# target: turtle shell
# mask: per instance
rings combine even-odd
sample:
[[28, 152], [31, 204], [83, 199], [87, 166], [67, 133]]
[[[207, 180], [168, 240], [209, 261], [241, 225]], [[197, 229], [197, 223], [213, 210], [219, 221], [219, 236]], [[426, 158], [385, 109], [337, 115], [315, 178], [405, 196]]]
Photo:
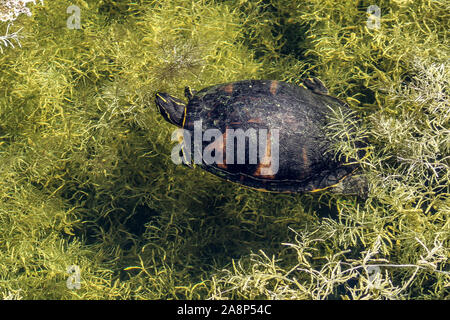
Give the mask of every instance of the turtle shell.
[[[208, 87], [191, 96], [185, 110], [183, 128], [192, 131], [196, 122], [200, 120], [203, 135], [209, 129], [218, 129], [222, 134], [222, 138], [214, 141], [203, 141], [200, 145], [191, 140], [191, 160], [196, 152], [201, 153], [212, 148], [223, 156], [223, 163], [207, 163], [203, 160], [199, 166], [210, 172], [225, 179], [258, 189], [281, 192], [314, 192], [334, 186], [355, 170], [355, 166], [335, 161], [333, 152], [329, 152], [330, 144], [326, 137], [324, 129], [327, 125], [327, 114], [331, 112], [330, 108], [348, 108], [343, 102], [320, 91], [304, 86], [299, 86], [280, 81], [262, 80], [247, 80]], [[249, 138], [254, 140], [255, 136], [248, 136], [245, 145], [245, 164], [236, 160], [238, 152], [234, 149], [234, 160], [226, 162], [227, 141], [226, 136], [230, 129], [236, 130], [241, 129], [246, 133], [250, 129], [267, 133], [265, 141], [258, 134], [259, 143], [257, 161], [250, 161]], [[274, 130], [277, 129], [278, 162], [276, 168], [268, 160], [273, 152]], [[234, 148], [238, 147], [238, 143], [234, 143]]]

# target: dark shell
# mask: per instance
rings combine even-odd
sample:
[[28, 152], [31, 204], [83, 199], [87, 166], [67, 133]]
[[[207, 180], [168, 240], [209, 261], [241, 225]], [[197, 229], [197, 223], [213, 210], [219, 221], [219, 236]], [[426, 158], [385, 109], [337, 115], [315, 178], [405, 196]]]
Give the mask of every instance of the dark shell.
[[[354, 166], [337, 163], [333, 158], [333, 152], [328, 152], [330, 144], [325, 135], [324, 129], [327, 124], [327, 115], [331, 108], [348, 108], [345, 104], [336, 98], [314, 90], [280, 81], [260, 80], [247, 80], [208, 87], [196, 93], [187, 104], [184, 125], [184, 129], [193, 130], [194, 121], [202, 119], [202, 130], [217, 128], [223, 133], [228, 129], [241, 129], [245, 131], [250, 128], [259, 129], [279, 129], [279, 170], [274, 174], [260, 175], [261, 167], [267, 163], [245, 164], [200, 164], [203, 168], [223, 178], [255, 188], [281, 192], [294, 192], [315, 191], [327, 188], [336, 184], [355, 170]], [[206, 148], [211, 142], [205, 141], [201, 147]], [[224, 157], [226, 152], [225, 146], [221, 145]], [[246, 144], [246, 159], [248, 159], [248, 144]], [[263, 148], [263, 152], [267, 152], [268, 148]], [[194, 144], [190, 150], [194, 150]]]

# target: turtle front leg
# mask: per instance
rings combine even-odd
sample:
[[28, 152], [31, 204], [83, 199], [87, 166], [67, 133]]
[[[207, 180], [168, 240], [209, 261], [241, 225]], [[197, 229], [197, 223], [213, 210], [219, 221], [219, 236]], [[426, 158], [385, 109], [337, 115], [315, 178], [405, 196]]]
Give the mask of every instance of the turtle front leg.
[[303, 81], [303, 84], [309, 89], [314, 92], [318, 94], [323, 94], [327, 95], [328, 94], [328, 90], [322, 82], [317, 78], [308, 78]]

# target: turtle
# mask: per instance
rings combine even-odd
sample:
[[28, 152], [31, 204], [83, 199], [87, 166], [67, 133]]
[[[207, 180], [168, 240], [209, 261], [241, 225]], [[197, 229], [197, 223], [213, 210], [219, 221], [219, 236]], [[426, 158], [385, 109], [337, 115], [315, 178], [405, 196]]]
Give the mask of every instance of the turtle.
[[[182, 129], [187, 135], [183, 135], [181, 151], [184, 165], [192, 166], [193, 157], [196, 165], [224, 179], [261, 191], [288, 193], [312, 193], [327, 190], [337, 193], [363, 195], [367, 194], [367, 183], [361, 175], [355, 174], [359, 168], [356, 162], [350, 160], [344, 161], [331, 152], [331, 143], [326, 134], [326, 128], [329, 123], [329, 114], [338, 108], [344, 111], [350, 110], [349, 106], [338, 98], [331, 96], [323, 83], [317, 78], [303, 79], [300, 85], [277, 80], [244, 80], [213, 85], [198, 91], [185, 87], [185, 96], [188, 102], [163, 92], [156, 92], [155, 103], [164, 119]], [[196, 135], [203, 138], [195, 143], [191, 137]], [[197, 159], [208, 154], [207, 159]]]

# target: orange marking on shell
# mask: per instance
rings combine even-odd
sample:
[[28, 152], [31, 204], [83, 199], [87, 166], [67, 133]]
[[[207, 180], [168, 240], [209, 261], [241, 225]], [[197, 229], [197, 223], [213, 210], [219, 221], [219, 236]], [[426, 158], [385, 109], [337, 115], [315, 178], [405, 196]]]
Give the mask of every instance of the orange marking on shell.
[[271, 81], [270, 88], [270, 92], [273, 96], [274, 95], [277, 93], [278, 84], [278, 81]]
[[[253, 175], [262, 178], [271, 179], [275, 179], [275, 175], [272, 170], [271, 165], [271, 147], [270, 130], [267, 135], [266, 146], [265, 153], [263, 158], [258, 165], [257, 169], [256, 170]], [[265, 171], [269, 170], [269, 174], [263, 175], [262, 172], [263, 168]]]
[[233, 91], [233, 84], [229, 84], [225, 86], [224, 85], [223, 89], [225, 92], [231, 94]]
[[305, 147], [302, 147], [301, 150], [301, 157], [303, 161], [303, 170], [301, 170], [299, 177], [300, 179], [304, 179], [308, 172], [310, 172], [310, 162], [308, 157], [307, 152]]

